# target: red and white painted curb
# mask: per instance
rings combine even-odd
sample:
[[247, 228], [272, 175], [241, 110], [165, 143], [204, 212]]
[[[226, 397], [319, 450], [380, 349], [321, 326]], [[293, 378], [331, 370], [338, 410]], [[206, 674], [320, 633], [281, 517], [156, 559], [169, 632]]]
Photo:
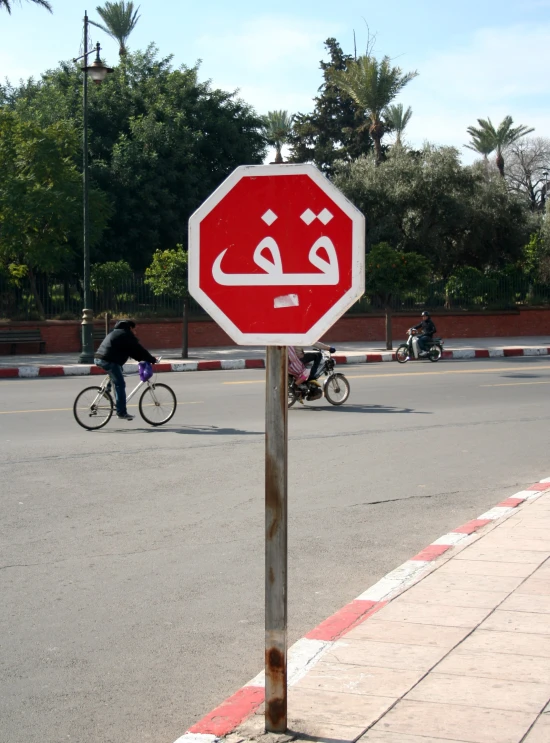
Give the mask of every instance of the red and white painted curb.
[[[25, 378], [67, 376], [87, 376], [97, 374], [105, 374], [103, 370], [94, 365], [84, 364], [52, 365], [44, 366], [28, 365], [17, 367], [0, 367], [0, 378]], [[261, 358], [239, 359], [161, 362], [154, 367], [156, 372], [181, 372], [219, 370], [265, 369], [265, 360]], [[527, 347], [525, 348], [457, 349], [443, 351], [443, 359], [463, 359], [550, 355], [550, 347]], [[396, 353], [389, 351], [377, 353], [362, 353], [336, 354], [332, 357], [338, 365], [347, 364], [359, 364], [394, 361]], [[129, 369], [135, 369], [135, 365], [130, 365]]]
[[[486, 525], [510, 517], [519, 505], [537, 498], [545, 491], [550, 490], [549, 477], [506, 499], [484, 514], [444, 535], [380, 580], [355, 599], [296, 642], [288, 651], [287, 669], [288, 685], [292, 686], [316, 665], [323, 655], [343, 636], [382, 608], [390, 601], [419, 581], [435, 568], [434, 561], [456, 545], [466, 540]], [[190, 728], [174, 743], [211, 743], [233, 731], [259, 708], [264, 701], [265, 678], [262, 672]]]

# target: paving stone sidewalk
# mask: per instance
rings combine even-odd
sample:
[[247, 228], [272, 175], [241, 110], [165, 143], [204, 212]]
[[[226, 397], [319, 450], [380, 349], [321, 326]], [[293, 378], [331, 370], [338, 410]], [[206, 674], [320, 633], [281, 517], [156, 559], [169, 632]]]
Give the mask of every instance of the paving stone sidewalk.
[[521, 504], [508, 518], [488, 524], [436, 560], [429, 574], [335, 642], [318, 663], [288, 690], [288, 736], [264, 735], [264, 706], [224, 739], [229, 743], [241, 741], [305, 739], [309, 741], [383, 743], [550, 743], [550, 489], [534, 501]]

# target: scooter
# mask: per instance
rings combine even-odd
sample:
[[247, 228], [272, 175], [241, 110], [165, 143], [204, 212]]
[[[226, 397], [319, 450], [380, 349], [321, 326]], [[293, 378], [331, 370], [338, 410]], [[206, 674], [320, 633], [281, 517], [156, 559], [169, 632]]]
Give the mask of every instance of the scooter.
[[329, 403], [336, 406], [341, 405], [348, 399], [350, 392], [349, 382], [343, 374], [334, 372], [335, 363], [329, 352], [321, 351], [323, 358], [316, 376], [316, 380], [325, 374], [326, 378], [322, 383], [315, 384], [313, 380], [307, 380], [302, 384], [298, 385], [294, 377], [289, 374], [288, 379], [288, 408], [292, 407], [297, 400], [310, 402], [325, 397]]
[[427, 349], [427, 356], [420, 356], [420, 348], [417, 336], [419, 332], [413, 328], [408, 329], [408, 337], [407, 342], [399, 346], [396, 351], [396, 360], [400, 363], [405, 363], [410, 360], [419, 360], [426, 358], [432, 362], [436, 362], [442, 357], [444, 341], [440, 338], [434, 338], [426, 342]]

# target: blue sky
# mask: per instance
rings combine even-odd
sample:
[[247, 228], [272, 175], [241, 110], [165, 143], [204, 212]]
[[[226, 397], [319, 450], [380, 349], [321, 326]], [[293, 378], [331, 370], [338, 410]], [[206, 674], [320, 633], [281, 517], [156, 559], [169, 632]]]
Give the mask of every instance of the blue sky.
[[[202, 59], [200, 76], [227, 90], [240, 89], [240, 95], [262, 114], [271, 109], [306, 112], [312, 110], [312, 100], [322, 80], [318, 61], [326, 56], [322, 41], [333, 35], [347, 52], [352, 53], [354, 29], [359, 53], [366, 47], [368, 26], [376, 37], [375, 54], [388, 54], [404, 71], [417, 70], [419, 74], [397, 99], [414, 110], [406, 136], [411, 145], [420, 145], [424, 140], [461, 147], [467, 140], [466, 127], [487, 115], [496, 123], [509, 113], [515, 122], [536, 127], [535, 136], [550, 136], [550, 0], [395, 0], [385, 3], [324, 0], [281, 1], [268, 4], [250, 0], [134, 0], [142, 15], [128, 45], [135, 50], [155, 41], [162, 55], [174, 54], [174, 63], [191, 65]], [[53, 16], [31, 3], [14, 4], [12, 15], [0, 10], [0, 76], [16, 80], [55, 67], [60, 60], [77, 56], [81, 43], [84, 8], [95, 19], [95, 5], [77, 0], [52, 0]], [[117, 46], [98, 29], [92, 28], [93, 40], [101, 42], [107, 62], [116, 62]], [[467, 150], [462, 150], [465, 162], [472, 159]]]

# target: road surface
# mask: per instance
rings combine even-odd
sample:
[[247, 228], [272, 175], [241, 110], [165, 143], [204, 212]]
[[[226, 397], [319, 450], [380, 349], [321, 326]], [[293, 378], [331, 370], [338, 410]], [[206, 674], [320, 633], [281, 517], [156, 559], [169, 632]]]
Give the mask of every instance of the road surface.
[[[130, 424], [113, 419], [104, 430], [89, 433], [77, 426], [70, 411], [76, 393], [96, 378], [5, 380], [0, 381], [0, 505], [3, 519], [0, 529], [0, 687], [0, 740], [15, 743], [54, 743], [72, 741], [172, 743], [185, 729], [259, 672], [263, 662], [263, 483], [264, 371], [162, 374], [178, 395], [179, 409], [167, 427], [153, 430], [138, 418]], [[336, 409], [323, 402], [290, 410], [289, 633], [290, 644], [436, 538], [537, 479], [549, 476], [550, 360], [534, 357], [479, 361], [344, 366], [353, 390], [348, 404]]]

